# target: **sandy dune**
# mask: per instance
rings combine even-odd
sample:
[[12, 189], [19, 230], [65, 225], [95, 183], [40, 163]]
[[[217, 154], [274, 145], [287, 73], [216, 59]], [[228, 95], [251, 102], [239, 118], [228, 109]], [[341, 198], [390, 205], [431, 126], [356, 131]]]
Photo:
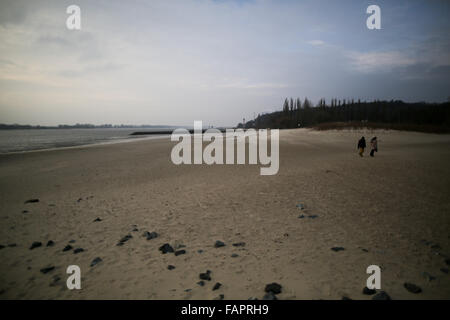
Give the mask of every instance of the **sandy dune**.
[[[450, 281], [446, 261], [450, 255], [450, 136], [400, 132], [320, 132], [301, 129], [280, 131], [280, 170], [276, 176], [259, 176], [259, 165], [175, 165], [169, 160], [172, 143], [165, 140], [151, 140], [117, 144], [0, 156], [0, 224], [0, 299], [213, 299], [223, 294], [226, 299], [263, 298], [266, 283], [277, 282], [283, 286], [279, 299], [340, 299], [345, 296], [355, 299], [371, 299], [362, 293], [367, 278], [366, 267], [374, 264], [382, 267], [381, 287], [394, 299], [450, 299]], [[379, 151], [374, 158], [357, 156], [356, 141], [363, 133], [368, 139], [375, 134], [379, 140]], [[80, 265], [82, 274], [82, 290], [68, 290], [65, 285], [67, 265]], [[172, 253], [162, 254], [158, 249], [164, 242], [176, 247], [184, 245], [185, 254], [176, 256]], [[410, 281], [423, 289], [419, 294], [410, 293], [402, 285]], [[211, 269], [212, 280], [198, 286], [199, 274]], [[84, 252], [62, 251], [71, 239], [73, 248], [83, 248]], [[156, 232], [160, 235], [151, 241], [142, 236], [144, 231]], [[127, 233], [133, 236], [121, 246], [116, 245]], [[91, 268], [90, 261], [99, 256], [103, 261]], [[227, 244], [220, 248], [213, 247], [217, 239]], [[29, 249], [34, 241], [42, 242], [42, 247]], [[40, 270], [51, 266], [56, 268], [44, 275]], [[30, 198], [39, 198], [39, 203], [23, 203]], [[211, 290], [216, 281], [223, 285], [217, 290]], [[334, 252], [331, 247], [344, 247], [344, 251]], [[305, 205], [304, 211], [295, 206], [300, 203]], [[48, 240], [54, 241], [54, 246], [46, 247]], [[237, 242], [245, 242], [245, 246], [234, 247]], [[98, 216], [103, 221], [93, 222]]]

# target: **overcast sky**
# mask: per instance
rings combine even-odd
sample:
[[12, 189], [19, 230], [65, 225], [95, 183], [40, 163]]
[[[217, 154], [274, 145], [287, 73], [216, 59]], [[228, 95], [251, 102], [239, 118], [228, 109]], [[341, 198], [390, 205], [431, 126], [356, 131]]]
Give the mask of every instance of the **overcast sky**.
[[[45, 125], [87, 123], [193, 125], [193, 120], [203, 120], [205, 125], [233, 125], [256, 114], [280, 109], [285, 97], [307, 97], [316, 102], [321, 98], [401, 99], [407, 101], [446, 101], [450, 95], [450, 1], [302, 1], [236, 0], [88, 1], [0, 0], [0, 123], [40, 124]], [[72, 4], [80, 5], [82, 30], [76, 31], [66, 29], [66, 8]], [[381, 7], [381, 30], [368, 30], [366, 26], [366, 9], [372, 3]]]

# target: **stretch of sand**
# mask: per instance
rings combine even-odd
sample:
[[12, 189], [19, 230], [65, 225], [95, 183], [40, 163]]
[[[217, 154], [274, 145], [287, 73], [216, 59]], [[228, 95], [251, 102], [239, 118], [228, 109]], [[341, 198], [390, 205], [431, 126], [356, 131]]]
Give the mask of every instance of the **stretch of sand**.
[[[276, 282], [282, 285], [281, 299], [340, 299], [345, 296], [355, 299], [371, 299], [361, 293], [367, 279], [366, 268], [374, 263], [382, 268], [381, 287], [394, 299], [450, 299], [450, 275], [442, 271], [450, 254], [450, 135], [439, 135], [386, 131], [367, 132], [357, 131], [321, 132], [299, 129], [280, 131], [280, 169], [276, 176], [260, 176], [259, 165], [173, 165], [169, 157], [173, 143], [167, 140], [150, 140], [111, 145], [6, 155], [0, 155], [0, 245], [5, 246], [0, 251], [0, 299], [213, 299], [223, 294], [226, 299], [263, 298], [265, 284]], [[367, 138], [378, 135], [379, 151], [374, 158], [357, 156], [356, 143], [363, 133]], [[80, 265], [82, 276], [82, 290], [68, 290], [65, 284], [67, 265]], [[165, 243], [186, 245], [184, 255], [163, 254], [157, 249]], [[199, 273], [211, 270], [212, 280], [202, 287], [198, 285]], [[412, 294], [403, 287], [404, 282], [411, 282], [422, 288], [422, 293]], [[75, 240], [72, 246], [86, 250], [77, 254], [61, 251], [71, 240]], [[150, 240], [141, 236], [144, 231], [157, 232], [160, 237]], [[115, 245], [126, 234], [134, 236], [122, 246]], [[213, 248], [216, 240], [225, 241], [226, 247]], [[55, 265], [54, 271], [43, 274], [40, 269]], [[34, 240], [42, 242], [42, 247], [29, 249]], [[91, 261], [99, 256], [103, 261], [91, 268]], [[39, 198], [41, 202], [24, 204], [30, 198]], [[211, 290], [216, 281], [223, 284], [217, 291]], [[236, 242], [246, 242], [245, 247], [233, 247]], [[331, 247], [345, 247], [344, 251], [334, 252]], [[55, 246], [46, 247], [47, 240], [55, 241]], [[431, 281], [424, 276], [424, 272], [436, 277]], [[299, 203], [305, 204], [305, 211], [295, 207]], [[175, 265], [175, 270], [168, 270], [167, 265]], [[93, 222], [98, 216], [103, 221]]]

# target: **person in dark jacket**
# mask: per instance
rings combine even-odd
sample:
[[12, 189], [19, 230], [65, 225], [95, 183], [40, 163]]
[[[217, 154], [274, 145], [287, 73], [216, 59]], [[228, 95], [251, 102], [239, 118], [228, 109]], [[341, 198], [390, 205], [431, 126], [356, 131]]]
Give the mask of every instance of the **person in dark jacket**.
[[366, 147], [366, 142], [364, 136], [358, 141], [357, 149], [358, 147], [359, 151], [359, 154], [362, 158], [363, 156], [364, 150]]
[[377, 138], [375, 137], [373, 137], [370, 142], [371, 144], [371, 149], [370, 156], [373, 157], [374, 157], [374, 152], [377, 152], [378, 151], [377, 144]]

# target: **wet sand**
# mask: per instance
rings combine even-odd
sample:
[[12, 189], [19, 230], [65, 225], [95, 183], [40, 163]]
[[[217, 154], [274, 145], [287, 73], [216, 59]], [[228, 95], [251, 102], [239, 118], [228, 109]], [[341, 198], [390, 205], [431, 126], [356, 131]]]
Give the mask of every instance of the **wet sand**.
[[[322, 132], [299, 129], [280, 131], [280, 169], [276, 176], [259, 175], [260, 165], [175, 165], [169, 160], [173, 143], [167, 140], [153, 140], [0, 156], [0, 272], [0, 299], [214, 299], [223, 295], [225, 299], [263, 298], [265, 285], [276, 281], [283, 288], [277, 299], [372, 299], [362, 293], [367, 277], [366, 268], [372, 264], [381, 266], [381, 288], [393, 299], [450, 299], [449, 261], [450, 251], [450, 135], [441, 135], [388, 131], [334, 131]], [[374, 158], [357, 156], [356, 142], [363, 133], [367, 140], [374, 135], [378, 137], [379, 151]], [[81, 266], [82, 290], [68, 290], [65, 284], [68, 265]], [[185, 254], [163, 253], [157, 249], [167, 242], [176, 250], [186, 250]], [[419, 286], [423, 291], [415, 295], [404, 288], [405, 281]], [[211, 280], [199, 285], [199, 274], [211, 270]], [[157, 237], [149, 240], [143, 235], [145, 231], [158, 233]], [[30, 250], [32, 242], [42, 242], [41, 246]], [[226, 245], [218, 248], [213, 245], [218, 239]], [[127, 235], [133, 236], [121, 245], [116, 245]], [[98, 256], [102, 261], [91, 267], [91, 262]], [[33, 198], [40, 199], [37, 203], [23, 203]], [[217, 281], [222, 284], [218, 290], [212, 290]], [[40, 269], [55, 267], [45, 274]], [[332, 251], [332, 247], [343, 247], [341, 251]], [[62, 251], [69, 244], [72, 250]], [[246, 245], [232, 246], [243, 241]], [[83, 252], [73, 253], [79, 247]]]

